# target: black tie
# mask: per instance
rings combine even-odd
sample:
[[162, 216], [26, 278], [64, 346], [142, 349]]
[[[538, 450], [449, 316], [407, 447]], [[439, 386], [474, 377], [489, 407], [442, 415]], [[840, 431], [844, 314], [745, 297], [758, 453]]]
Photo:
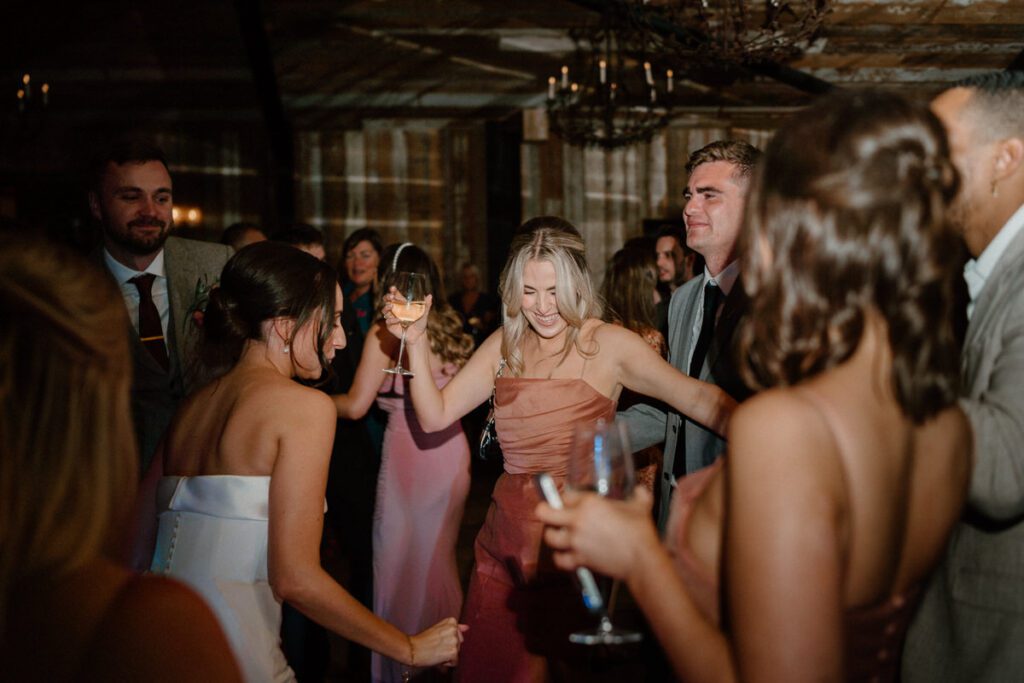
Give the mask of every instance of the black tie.
[[153, 301], [151, 289], [156, 275], [145, 273], [129, 280], [138, 289], [140, 297], [139, 308], [138, 328], [140, 340], [149, 353], [160, 365], [166, 372], [169, 368], [169, 360], [159, 313]]
[[[689, 373], [691, 377], [698, 379], [713, 337], [717, 312], [723, 296], [721, 290], [716, 283], [709, 281], [704, 288], [702, 325], [700, 331], [690, 364]], [[685, 417], [677, 435], [676, 450], [673, 466], [673, 475], [678, 478], [686, 474], [685, 439]]]

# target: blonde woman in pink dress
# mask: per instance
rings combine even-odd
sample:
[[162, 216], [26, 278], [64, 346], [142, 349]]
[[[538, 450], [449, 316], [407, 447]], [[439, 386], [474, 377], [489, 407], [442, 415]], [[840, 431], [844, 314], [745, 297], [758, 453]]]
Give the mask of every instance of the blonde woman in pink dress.
[[[426, 433], [415, 417], [408, 392], [409, 378], [382, 372], [396, 363], [399, 343], [380, 322], [370, 329], [350, 393], [333, 397], [340, 418], [359, 419], [375, 401], [388, 415], [377, 487], [373, 529], [374, 613], [401, 628], [415, 632], [446, 617], [458, 617], [462, 608], [463, 595], [456, 563], [455, 546], [470, 481], [468, 442], [458, 421], [440, 432]], [[431, 347], [429, 369], [421, 373], [440, 388], [446, 385], [470, 355], [473, 339], [462, 331], [461, 319], [446, 303], [430, 312], [427, 324]], [[410, 243], [390, 246], [382, 255], [383, 283], [394, 272], [411, 272], [424, 274], [437, 301], [446, 302], [437, 266], [423, 250]], [[373, 653], [371, 669], [373, 682], [397, 683], [407, 674], [419, 680], [430, 677], [428, 671], [410, 669], [378, 653]]]
[[[614, 418], [616, 402], [623, 386], [665, 401], [720, 433], [735, 403], [718, 388], [686, 376], [672, 368], [636, 334], [620, 326], [602, 322], [600, 300], [594, 291], [581, 237], [572, 225], [557, 217], [539, 217], [525, 223], [515, 237], [500, 281], [505, 324], [482, 344], [458, 374], [441, 390], [432, 382], [415, 379], [409, 384], [416, 415], [424, 430], [444, 431], [495, 392], [495, 418], [506, 470], [495, 485], [490, 509], [475, 544], [475, 565], [462, 618], [469, 626], [456, 675], [463, 681], [544, 681], [555, 669], [571, 680], [580, 680], [584, 662], [567, 647], [568, 632], [589, 622], [571, 582], [540, 555], [542, 526], [532, 512], [538, 500], [532, 480], [534, 472], [549, 471], [559, 484], [564, 483], [574, 423]], [[431, 345], [424, 343], [424, 319], [407, 328], [407, 366], [418, 375], [430, 372]], [[395, 291], [385, 296], [384, 314], [390, 331], [397, 336], [402, 329], [391, 311]]]

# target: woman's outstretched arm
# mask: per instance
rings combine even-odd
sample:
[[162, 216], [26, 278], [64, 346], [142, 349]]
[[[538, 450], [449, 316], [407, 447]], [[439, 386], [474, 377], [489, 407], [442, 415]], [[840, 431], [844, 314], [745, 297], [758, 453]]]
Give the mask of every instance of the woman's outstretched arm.
[[295, 385], [289, 396], [279, 396], [272, 431], [276, 431], [279, 448], [271, 479], [269, 512], [268, 567], [269, 580], [275, 593], [314, 620], [342, 636], [407, 665], [426, 666], [456, 662], [462, 632], [455, 619], [449, 618], [422, 632], [410, 637], [369, 611], [330, 577], [320, 564], [319, 550], [322, 533], [327, 472], [334, 433], [336, 411], [330, 399], [319, 392]]
[[392, 365], [392, 354], [397, 348], [397, 344], [382, 322], [372, 326], [365, 340], [360, 359], [353, 382], [348, 392], [343, 394], [335, 394], [331, 396], [339, 418], [357, 420], [365, 415], [375, 400], [382, 383], [388, 376], [382, 371]]
[[663, 359], [637, 334], [618, 326], [604, 324], [594, 336], [600, 346], [600, 353], [609, 353], [618, 370], [618, 381], [627, 388], [637, 393], [658, 399], [672, 406], [682, 413], [719, 434], [725, 434], [728, 421], [737, 404], [728, 394], [715, 385], [695, 379], [684, 374]]
[[[431, 376], [429, 341], [426, 334], [426, 322], [433, 298], [428, 296], [426, 313], [406, 331], [406, 352], [407, 366], [415, 375], [407, 384], [418, 420], [423, 429], [429, 432], [439, 431], [446, 428], [484, 402], [490, 396], [499, 362], [501, 343], [501, 329], [486, 339], [455, 376], [442, 390], [438, 389]], [[401, 336], [402, 329], [396, 318], [391, 314], [390, 294], [385, 297], [384, 315], [389, 331], [397, 338]]]

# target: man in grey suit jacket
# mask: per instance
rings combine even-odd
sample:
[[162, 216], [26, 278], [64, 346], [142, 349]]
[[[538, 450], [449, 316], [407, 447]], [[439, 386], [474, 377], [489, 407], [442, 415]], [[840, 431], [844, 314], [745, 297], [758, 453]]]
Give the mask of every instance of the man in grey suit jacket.
[[974, 430], [975, 461], [966, 512], [952, 533], [945, 557], [933, 577], [907, 637], [903, 660], [903, 681], [1024, 681], [1024, 72], [1002, 72], [969, 79], [940, 94], [931, 105], [948, 130], [953, 159], [963, 179], [953, 218], [960, 223], [971, 257], [964, 271], [970, 297], [968, 308], [969, 323], [962, 358], [963, 397], [960, 403]]
[[[761, 153], [744, 141], [715, 141], [692, 154], [687, 165], [689, 176], [685, 197], [686, 245], [704, 257], [705, 267], [703, 275], [691, 279], [673, 292], [668, 313], [669, 361], [681, 371], [719, 385], [739, 401], [748, 395], [734, 368], [730, 350], [731, 337], [744, 308], [736, 250], [746, 193], [751, 173]], [[664, 441], [664, 460], [658, 479], [658, 527], [663, 530], [677, 477], [690, 473], [711, 463], [725, 449], [722, 438], [700, 424], [661, 406], [639, 404], [620, 414], [627, 422], [632, 446], [638, 450]], [[701, 334], [706, 319], [711, 327]]]
[[95, 160], [88, 199], [92, 215], [102, 225], [103, 249], [98, 255], [121, 289], [132, 323], [134, 373], [132, 387], [132, 406], [140, 451], [141, 473], [146, 469], [181, 399], [207, 379], [196, 361], [197, 323], [191, 310], [219, 278], [221, 270], [233, 251], [227, 246], [169, 237], [173, 222], [172, 181], [161, 150], [138, 140], [118, 141]]

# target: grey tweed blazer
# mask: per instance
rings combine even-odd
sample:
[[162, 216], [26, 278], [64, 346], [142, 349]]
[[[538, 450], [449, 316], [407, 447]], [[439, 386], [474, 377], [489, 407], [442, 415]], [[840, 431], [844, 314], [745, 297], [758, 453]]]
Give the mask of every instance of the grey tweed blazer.
[[944, 558], [930, 582], [922, 604], [908, 634], [903, 656], [903, 680], [908, 682], [979, 681], [1024, 681], [1024, 231], [1010, 243], [979, 295], [968, 328], [962, 359], [963, 398], [960, 402], [973, 428], [976, 459], [966, 513], [953, 532]]

